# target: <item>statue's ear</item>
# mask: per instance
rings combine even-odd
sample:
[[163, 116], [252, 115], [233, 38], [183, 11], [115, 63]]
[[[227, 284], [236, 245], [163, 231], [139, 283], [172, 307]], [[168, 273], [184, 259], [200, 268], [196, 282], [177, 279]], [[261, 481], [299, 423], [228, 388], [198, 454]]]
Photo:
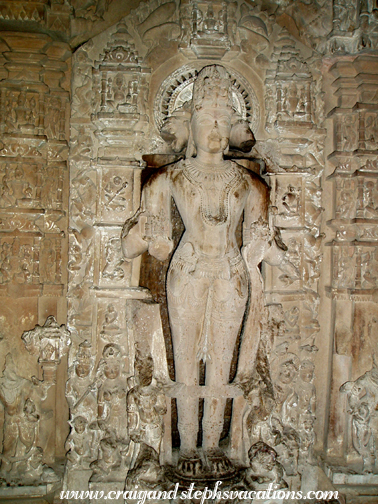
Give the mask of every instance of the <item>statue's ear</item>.
[[188, 139], [186, 152], [185, 156], [186, 158], [195, 157], [197, 153], [195, 144], [194, 143], [192, 131], [190, 123], [189, 125], [189, 137]]
[[173, 112], [174, 113], [165, 119], [160, 130], [160, 133], [162, 137], [170, 146], [174, 152], [179, 153], [184, 151], [188, 144], [190, 125], [190, 119], [191, 113], [188, 105], [185, 104]]
[[232, 124], [230, 135], [229, 146], [230, 150], [235, 150], [240, 151], [246, 153], [250, 151], [256, 142], [254, 135], [247, 120], [240, 119]]

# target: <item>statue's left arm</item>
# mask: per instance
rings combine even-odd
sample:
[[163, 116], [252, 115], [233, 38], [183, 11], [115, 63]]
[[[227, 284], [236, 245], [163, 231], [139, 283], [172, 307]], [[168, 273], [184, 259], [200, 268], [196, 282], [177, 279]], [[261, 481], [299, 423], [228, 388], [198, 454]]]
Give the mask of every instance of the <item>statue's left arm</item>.
[[242, 254], [249, 268], [254, 266], [257, 267], [264, 258], [271, 239], [268, 221], [269, 195], [269, 190], [267, 185], [260, 178], [255, 175], [247, 173], [246, 176], [249, 188], [249, 193], [244, 210], [243, 231], [243, 243]]
[[270, 228], [268, 212], [270, 200], [269, 195], [269, 188], [260, 178], [255, 175], [251, 174], [250, 182], [250, 191], [244, 212], [243, 231], [243, 245], [242, 254], [249, 268], [256, 267], [263, 261], [273, 266], [280, 266], [285, 259], [285, 250], [277, 230]]

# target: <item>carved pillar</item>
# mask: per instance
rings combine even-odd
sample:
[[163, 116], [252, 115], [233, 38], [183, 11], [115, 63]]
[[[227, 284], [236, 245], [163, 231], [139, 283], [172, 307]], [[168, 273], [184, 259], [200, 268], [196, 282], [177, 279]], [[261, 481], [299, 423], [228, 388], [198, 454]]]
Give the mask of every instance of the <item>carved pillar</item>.
[[[311, 72], [291, 38], [284, 31], [276, 41], [270, 67], [266, 74], [266, 91], [273, 89], [273, 98], [266, 103], [266, 129], [274, 137], [276, 133], [279, 137], [279, 154], [276, 158], [277, 166], [268, 168], [271, 191], [271, 205], [275, 211], [271, 213], [274, 226], [278, 228], [287, 247], [284, 262], [278, 268], [269, 266], [264, 267], [266, 295], [274, 337], [272, 351], [271, 370], [281, 422], [297, 430], [299, 440], [303, 434], [301, 427], [302, 421], [311, 422], [313, 432], [316, 412], [317, 449], [322, 450], [325, 423], [323, 396], [316, 391], [325, 389], [324, 376], [318, 369], [321, 360], [326, 358], [326, 349], [322, 346], [320, 336], [324, 330], [321, 314], [321, 288], [320, 283], [323, 252], [323, 235], [320, 230], [323, 209], [322, 188], [323, 155], [325, 131], [322, 127], [323, 117], [322, 104], [322, 78], [319, 72]], [[292, 419], [284, 412], [287, 407], [284, 397], [280, 403], [279, 390], [290, 390], [295, 388], [298, 397], [311, 390], [312, 406], [303, 408], [302, 401], [291, 414]], [[284, 461], [285, 470], [295, 478], [297, 469], [296, 461]], [[285, 367], [292, 369], [285, 386], [281, 382], [281, 372]]]
[[344, 383], [356, 380], [366, 371], [371, 370], [377, 346], [375, 334], [370, 330], [377, 315], [376, 299], [377, 281], [376, 269], [377, 239], [376, 225], [377, 221], [377, 141], [375, 131], [377, 112], [377, 64], [374, 57], [358, 56], [349, 61], [336, 61], [330, 70], [335, 77], [333, 87], [338, 104], [330, 113], [335, 130], [341, 130], [341, 136], [337, 138], [328, 160], [336, 167], [328, 178], [332, 183], [334, 207], [333, 217], [327, 224], [335, 232], [335, 238], [329, 244], [333, 250], [332, 284], [327, 291], [332, 300], [332, 307], [334, 324], [333, 365], [330, 426], [328, 440], [328, 452], [331, 457], [343, 457], [347, 463], [355, 463], [362, 458], [356, 449], [358, 442], [353, 424], [355, 417], [350, 418], [346, 413], [350, 397], [344, 394], [348, 387], [340, 388]]
[[[32, 327], [38, 322], [43, 323], [47, 316], [53, 315], [61, 322], [65, 321], [66, 315], [65, 299], [67, 236], [68, 174], [67, 166], [69, 122], [70, 70], [69, 59], [72, 51], [67, 43], [54, 41], [50, 36], [44, 34], [6, 31], [1, 34], [0, 52], [1, 70], [1, 111], [0, 128], [2, 140], [0, 151], [0, 184], [2, 189], [0, 199], [0, 261], [1, 331], [5, 344], [10, 346], [17, 362], [17, 354], [23, 358], [22, 367], [25, 373], [37, 374], [37, 368], [33, 361], [26, 357], [15, 336]], [[28, 16], [36, 22], [45, 22], [47, 1], [31, 2], [1, 2], [2, 16], [8, 11], [8, 17], [20, 22]], [[50, 428], [55, 434], [48, 447], [51, 454], [64, 455], [64, 440], [67, 434], [67, 423], [68, 411], [65, 402], [59, 401], [54, 407], [56, 424], [50, 423]], [[64, 382], [64, 376], [58, 378], [57, 386], [61, 388]], [[61, 6], [60, 13], [66, 10], [67, 6]]]

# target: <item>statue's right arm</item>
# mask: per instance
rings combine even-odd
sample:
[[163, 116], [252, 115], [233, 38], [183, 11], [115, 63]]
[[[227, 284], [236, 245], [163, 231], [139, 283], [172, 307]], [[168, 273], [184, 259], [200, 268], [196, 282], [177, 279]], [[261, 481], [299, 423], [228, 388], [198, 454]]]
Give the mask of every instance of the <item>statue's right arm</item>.
[[152, 176], [142, 191], [141, 205], [137, 212], [129, 219], [124, 224], [121, 237], [123, 253], [127, 259], [133, 259], [147, 251], [153, 256], [162, 261], [167, 259], [173, 248], [173, 243], [171, 239], [172, 228], [171, 223], [171, 197], [169, 172], [163, 169]]

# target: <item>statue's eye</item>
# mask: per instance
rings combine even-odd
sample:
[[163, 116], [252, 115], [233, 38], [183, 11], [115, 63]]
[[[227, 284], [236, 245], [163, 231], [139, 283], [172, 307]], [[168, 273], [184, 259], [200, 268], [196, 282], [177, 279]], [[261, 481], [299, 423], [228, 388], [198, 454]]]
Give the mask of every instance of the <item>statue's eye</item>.
[[226, 118], [220, 118], [218, 122], [219, 126], [224, 127], [228, 127], [229, 123], [228, 119]]
[[208, 117], [204, 117], [199, 120], [199, 124], [203, 126], [211, 126], [214, 122], [214, 120], [212, 118]]

